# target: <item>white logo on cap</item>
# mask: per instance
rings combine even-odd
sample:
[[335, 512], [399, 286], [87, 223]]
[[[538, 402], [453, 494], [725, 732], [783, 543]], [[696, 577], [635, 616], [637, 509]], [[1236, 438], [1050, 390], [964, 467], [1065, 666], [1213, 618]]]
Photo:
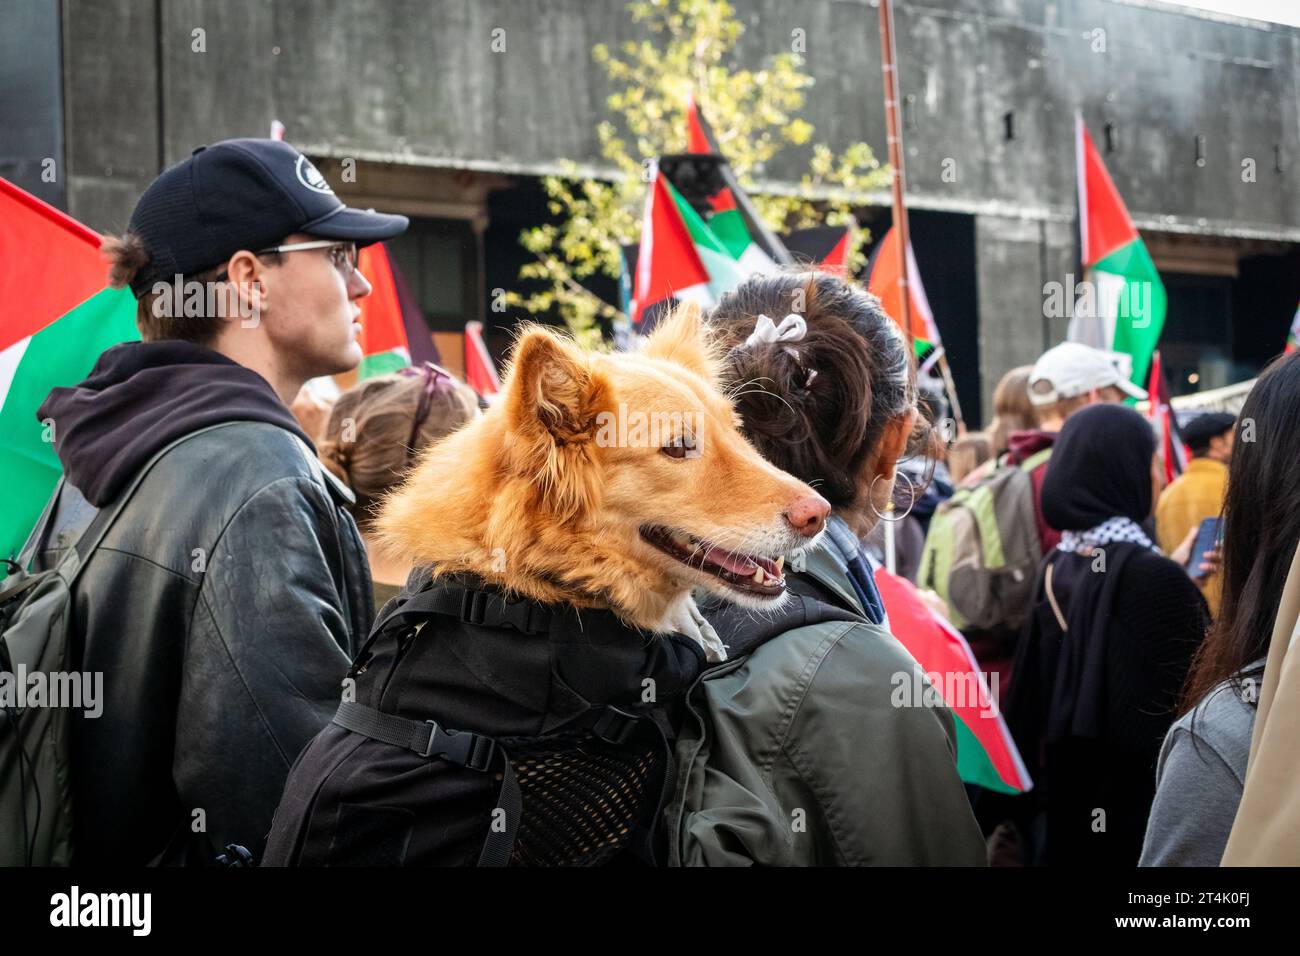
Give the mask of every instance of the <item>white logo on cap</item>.
[[300, 155], [297, 161], [295, 170], [298, 180], [307, 188], [318, 193], [333, 196], [333, 190], [323, 176], [311, 162], [304, 156]]

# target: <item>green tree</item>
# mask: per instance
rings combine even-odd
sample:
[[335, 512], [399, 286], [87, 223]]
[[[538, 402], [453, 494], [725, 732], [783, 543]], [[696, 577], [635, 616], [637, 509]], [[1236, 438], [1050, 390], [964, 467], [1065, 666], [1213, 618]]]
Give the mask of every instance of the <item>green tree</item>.
[[[740, 68], [733, 51], [744, 29], [726, 0], [635, 0], [627, 8], [634, 22], [644, 26], [645, 38], [623, 43], [616, 53], [602, 43], [592, 53], [615, 87], [606, 104], [618, 121], [603, 121], [597, 129], [602, 156], [618, 173], [612, 181], [580, 178], [572, 168], [543, 180], [551, 211], [561, 221], [525, 230], [520, 241], [536, 258], [521, 269], [520, 278], [542, 281], [544, 288], [530, 294], [511, 293], [507, 302], [536, 314], [556, 309], [579, 340], [592, 346], [600, 344], [599, 319], [617, 319], [622, 313], [586, 288], [584, 281], [598, 274], [618, 278], [623, 245], [639, 238], [646, 185], [642, 177], [645, 159], [686, 149], [685, 104], [693, 91], [717, 138], [719, 146], [766, 222], [777, 231], [848, 222], [853, 206], [863, 204], [871, 192], [888, 188], [889, 176], [866, 143], [853, 143], [838, 155], [823, 143], [812, 143], [814, 126], [798, 116], [814, 79], [802, 71], [803, 59], [795, 50], [770, 55], [758, 69]], [[755, 178], [785, 148], [810, 146], [811, 158], [797, 195], [762, 194]], [[868, 237], [860, 233], [849, 262], [854, 269], [862, 263], [861, 242]], [[810, 199], [813, 189], [824, 193], [821, 200]]]

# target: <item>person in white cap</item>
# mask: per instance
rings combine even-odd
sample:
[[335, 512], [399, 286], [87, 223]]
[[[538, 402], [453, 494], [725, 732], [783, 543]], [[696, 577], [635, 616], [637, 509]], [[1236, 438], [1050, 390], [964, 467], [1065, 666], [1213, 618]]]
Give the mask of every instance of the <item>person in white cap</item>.
[[1127, 354], [1107, 352], [1079, 343], [1065, 342], [1045, 352], [1034, 365], [1028, 384], [1030, 400], [1034, 406], [1041, 430], [1058, 432], [1071, 413], [1087, 405], [1102, 402], [1122, 402], [1127, 396], [1141, 401], [1147, 398], [1146, 391], [1130, 383], [1131, 359]]
[[[1066, 342], [1049, 349], [1037, 360], [1028, 378], [1027, 389], [1037, 422], [1037, 428], [1012, 433], [1007, 440], [1013, 462], [1020, 463], [1043, 451], [1050, 451], [1061, 428], [1071, 414], [1091, 404], [1123, 402], [1127, 396], [1145, 400], [1147, 393], [1129, 381], [1131, 361], [1128, 355], [1103, 351], [1080, 343]], [[1060, 540], [1060, 533], [1045, 522], [1041, 508], [1041, 492], [1049, 455], [1043, 455], [1031, 470], [1036, 522], [1044, 555], [1051, 553]]]

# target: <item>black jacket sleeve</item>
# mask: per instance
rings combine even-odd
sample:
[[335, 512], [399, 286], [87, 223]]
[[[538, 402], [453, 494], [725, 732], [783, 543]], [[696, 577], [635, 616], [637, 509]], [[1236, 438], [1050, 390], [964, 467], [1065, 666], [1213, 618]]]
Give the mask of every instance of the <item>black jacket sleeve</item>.
[[1107, 675], [1110, 686], [1110, 720], [1115, 736], [1149, 759], [1152, 765], [1175, 714], [1178, 698], [1194, 653], [1204, 637], [1209, 623], [1207, 607], [1201, 592], [1178, 564], [1153, 552], [1142, 552], [1127, 564], [1122, 588], [1118, 589], [1113, 615], [1122, 623], [1123, 639], [1114, 640]]
[[338, 587], [339, 562], [344, 559], [332, 504], [321, 487], [308, 477], [284, 477], [264, 487], [237, 511], [212, 548], [198, 593], [185, 653], [177, 717], [173, 771], [177, 792], [196, 832], [205, 827], [213, 851], [238, 842], [259, 856], [291, 764], [305, 744], [329, 722], [340, 698], [340, 683], [348, 666], [352, 640], [346, 615], [347, 600]]

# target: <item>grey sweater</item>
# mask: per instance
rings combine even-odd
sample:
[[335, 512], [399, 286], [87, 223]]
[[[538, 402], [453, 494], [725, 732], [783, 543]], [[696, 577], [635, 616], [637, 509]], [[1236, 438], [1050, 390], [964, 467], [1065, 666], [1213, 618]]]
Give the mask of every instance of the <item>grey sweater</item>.
[[[1167, 733], [1157, 764], [1157, 790], [1147, 827], [1139, 866], [1219, 866], [1240, 802], [1256, 711], [1255, 702], [1243, 700], [1228, 682], [1219, 685], [1190, 712], [1175, 722]], [[1253, 682], [1257, 693], [1260, 681]]]

